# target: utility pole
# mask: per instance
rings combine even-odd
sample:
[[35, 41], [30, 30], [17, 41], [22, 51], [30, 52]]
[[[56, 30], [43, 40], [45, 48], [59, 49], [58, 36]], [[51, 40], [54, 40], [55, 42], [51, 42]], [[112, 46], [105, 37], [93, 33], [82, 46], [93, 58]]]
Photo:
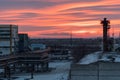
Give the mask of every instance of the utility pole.
[[115, 51], [115, 37], [114, 30], [114, 26], [113, 28], [112, 39], [113, 39], [112, 50], [113, 51]]
[[70, 40], [71, 44], [71, 49], [73, 45], [73, 39], [72, 41], [73, 36], [72, 35], [72, 29], [70, 35], [71, 42]]
[[70, 36], [70, 51], [69, 55], [71, 56], [73, 53], [73, 38], [72, 31], [71, 29]]
[[10, 25], [10, 54], [12, 54], [12, 25]]
[[34, 64], [31, 64], [31, 79], [35, 78], [34, 77]]
[[98, 69], [97, 74], [97, 80], [99, 80], [100, 75], [99, 77], [100, 73], [99, 75], [99, 66], [100, 62], [98, 60], [98, 65], [97, 63], [98, 67], [97, 71]]

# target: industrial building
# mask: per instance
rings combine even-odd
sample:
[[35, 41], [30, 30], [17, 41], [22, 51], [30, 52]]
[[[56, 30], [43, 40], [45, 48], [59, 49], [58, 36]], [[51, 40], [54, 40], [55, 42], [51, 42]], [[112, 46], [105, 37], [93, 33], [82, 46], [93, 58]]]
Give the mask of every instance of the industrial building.
[[71, 67], [70, 76], [70, 80], [120, 80], [120, 54], [113, 52], [104, 53], [104, 55], [102, 55], [102, 57], [101, 58], [101, 54], [103, 54], [102, 52], [95, 52], [97, 53], [90, 54], [86, 56], [82, 59], [76, 64], [72, 64]]
[[23, 52], [31, 50], [30, 49], [30, 44], [28, 34], [24, 34], [20, 33], [22, 34], [18, 34], [19, 38], [19, 52]]
[[18, 26], [16, 25], [0, 25], [0, 55], [5, 55], [17, 52], [18, 50]]
[[119, 52], [115, 52], [114, 49], [114, 37], [111, 41], [110, 35], [109, 37], [110, 21], [106, 19], [108, 18], [103, 18], [105, 19], [101, 21], [101, 23], [103, 26], [103, 49], [102, 51], [98, 51], [94, 53], [89, 54], [85, 56], [76, 64], [72, 64], [71, 67], [69, 80], [120, 80], [120, 56]]
[[34, 49], [34, 51], [31, 51], [30, 47], [29, 38], [27, 34], [18, 34], [18, 26], [16, 25], [0, 25], [0, 69], [1, 69], [4, 71], [0, 73], [0, 80], [2, 76], [2, 78], [11, 78], [10, 74], [17, 72], [31, 72], [31, 78], [33, 78], [33, 72], [42, 72], [49, 71], [49, 57], [48, 53], [50, 50], [51, 49], [47, 49], [44, 45], [39, 51], [38, 49]]
[[38, 50], [42, 50], [46, 49], [46, 45], [41, 43], [42, 44], [33, 44], [35, 43], [31, 44], [31, 48], [33, 51]]
[[70, 50], [66, 49], [63, 49], [58, 48], [51, 50], [50, 56], [51, 60], [69, 60], [71, 56], [70, 54]]
[[3, 80], [6, 78], [10, 80], [13, 80], [11, 76], [11, 75], [17, 73], [15, 72], [19, 73], [23, 73], [27, 72], [26, 73], [30, 72], [31, 74], [31, 78], [33, 78], [33, 73], [38, 72], [44, 72], [49, 71], [49, 59], [48, 52], [51, 50], [49, 49], [44, 49], [46, 50], [42, 50], [34, 51], [24, 52], [20, 54], [19, 53], [7, 55], [4, 55], [4, 57], [2, 56], [0, 56], [0, 69], [1, 69], [4, 71], [0, 73], [0, 79], [0, 80], [2, 79], [1, 78], [5, 78], [1, 80]]

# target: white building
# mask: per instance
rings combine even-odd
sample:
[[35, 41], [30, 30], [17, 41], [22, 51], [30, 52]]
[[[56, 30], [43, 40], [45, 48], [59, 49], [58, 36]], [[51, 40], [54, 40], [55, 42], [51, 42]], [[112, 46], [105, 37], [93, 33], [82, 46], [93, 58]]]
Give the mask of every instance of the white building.
[[0, 25], [0, 55], [6, 55], [12, 53], [14, 53], [19, 49], [17, 48], [18, 44], [18, 26], [16, 25]]

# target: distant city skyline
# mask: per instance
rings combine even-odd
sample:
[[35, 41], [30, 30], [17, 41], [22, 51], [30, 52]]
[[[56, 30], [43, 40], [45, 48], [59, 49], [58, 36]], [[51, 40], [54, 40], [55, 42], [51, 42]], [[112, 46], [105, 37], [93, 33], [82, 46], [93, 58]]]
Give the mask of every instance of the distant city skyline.
[[110, 34], [111, 36], [113, 32], [115, 32], [115, 36], [119, 36], [120, 30], [120, 0], [0, 0], [0, 24], [11, 24], [18, 25], [19, 27], [19, 32], [22, 33], [28, 33], [28, 35], [32, 38], [69, 38], [71, 35], [71, 30], [72, 32], [73, 38], [84, 38], [97, 37], [101, 37], [102, 35], [102, 26], [100, 23], [100, 22], [105, 16], [109, 21], [110, 19], [111, 25]]

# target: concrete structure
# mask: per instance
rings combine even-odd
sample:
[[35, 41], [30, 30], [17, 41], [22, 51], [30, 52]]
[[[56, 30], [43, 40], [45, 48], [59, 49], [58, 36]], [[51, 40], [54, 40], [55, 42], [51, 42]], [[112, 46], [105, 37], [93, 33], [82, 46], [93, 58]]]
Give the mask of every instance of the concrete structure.
[[18, 34], [19, 38], [19, 52], [29, 51], [30, 49], [30, 44], [28, 34]]
[[31, 44], [32, 51], [33, 50], [42, 50], [46, 49], [46, 45], [44, 44]]
[[71, 71], [70, 75], [71, 79], [69, 80], [120, 80], [120, 63], [118, 62], [99, 62], [95, 63], [86, 65], [74, 64], [71, 65]]
[[87, 55], [78, 62], [78, 64], [72, 64], [71, 67], [70, 76], [70, 80], [120, 80], [120, 55], [119, 53], [114, 51], [112, 52], [113, 45], [114, 41], [113, 40], [115, 39], [110, 39], [109, 35], [108, 31], [109, 33], [110, 25], [110, 21], [105, 18], [103, 19], [105, 20], [101, 21], [101, 23], [103, 26], [103, 51], [100, 51]]
[[38, 72], [44, 72], [49, 71], [49, 58], [48, 53], [50, 50], [51, 49], [46, 49], [44, 50], [32, 51], [24, 52], [20, 54], [19, 53], [13, 54], [8, 55], [0, 56], [0, 69], [4, 69], [2, 73], [0, 73], [0, 79], [1, 80], [1, 78], [5, 78], [8, 79], [13, 80], [11, 77], [11, 73], [16, 73], [16, 72], [18, 73], [19, 71], [20, 75], [23, 71], [23, 73], [28, 72], [26, 73], [30, 72], [31, 74], [31, 78], [33, 78], [33, 73]]
[[98, 52], [97, 52], [87, 55], [83, 58], [76, 64], [72, 64], [71, 66], [70, 79], [71, 80], [119, 80], [120, 78], [120, 54], [116, 52], [108, 52], [103, 54], [103, 53], [104, 52], [100, 51]]
[[0, 55], [5, 55], [16, 52], [17, 50], [18, 52], [18, 47], [17, 49], [18, 43], [18, 26], [16, 25], [0, 25]]
[[70, 53], [71, 52], [67, 49], [53, 49], [55, 50], [51, 50], [50, 56], [51, 60], [69, 60], [71, 56]]

